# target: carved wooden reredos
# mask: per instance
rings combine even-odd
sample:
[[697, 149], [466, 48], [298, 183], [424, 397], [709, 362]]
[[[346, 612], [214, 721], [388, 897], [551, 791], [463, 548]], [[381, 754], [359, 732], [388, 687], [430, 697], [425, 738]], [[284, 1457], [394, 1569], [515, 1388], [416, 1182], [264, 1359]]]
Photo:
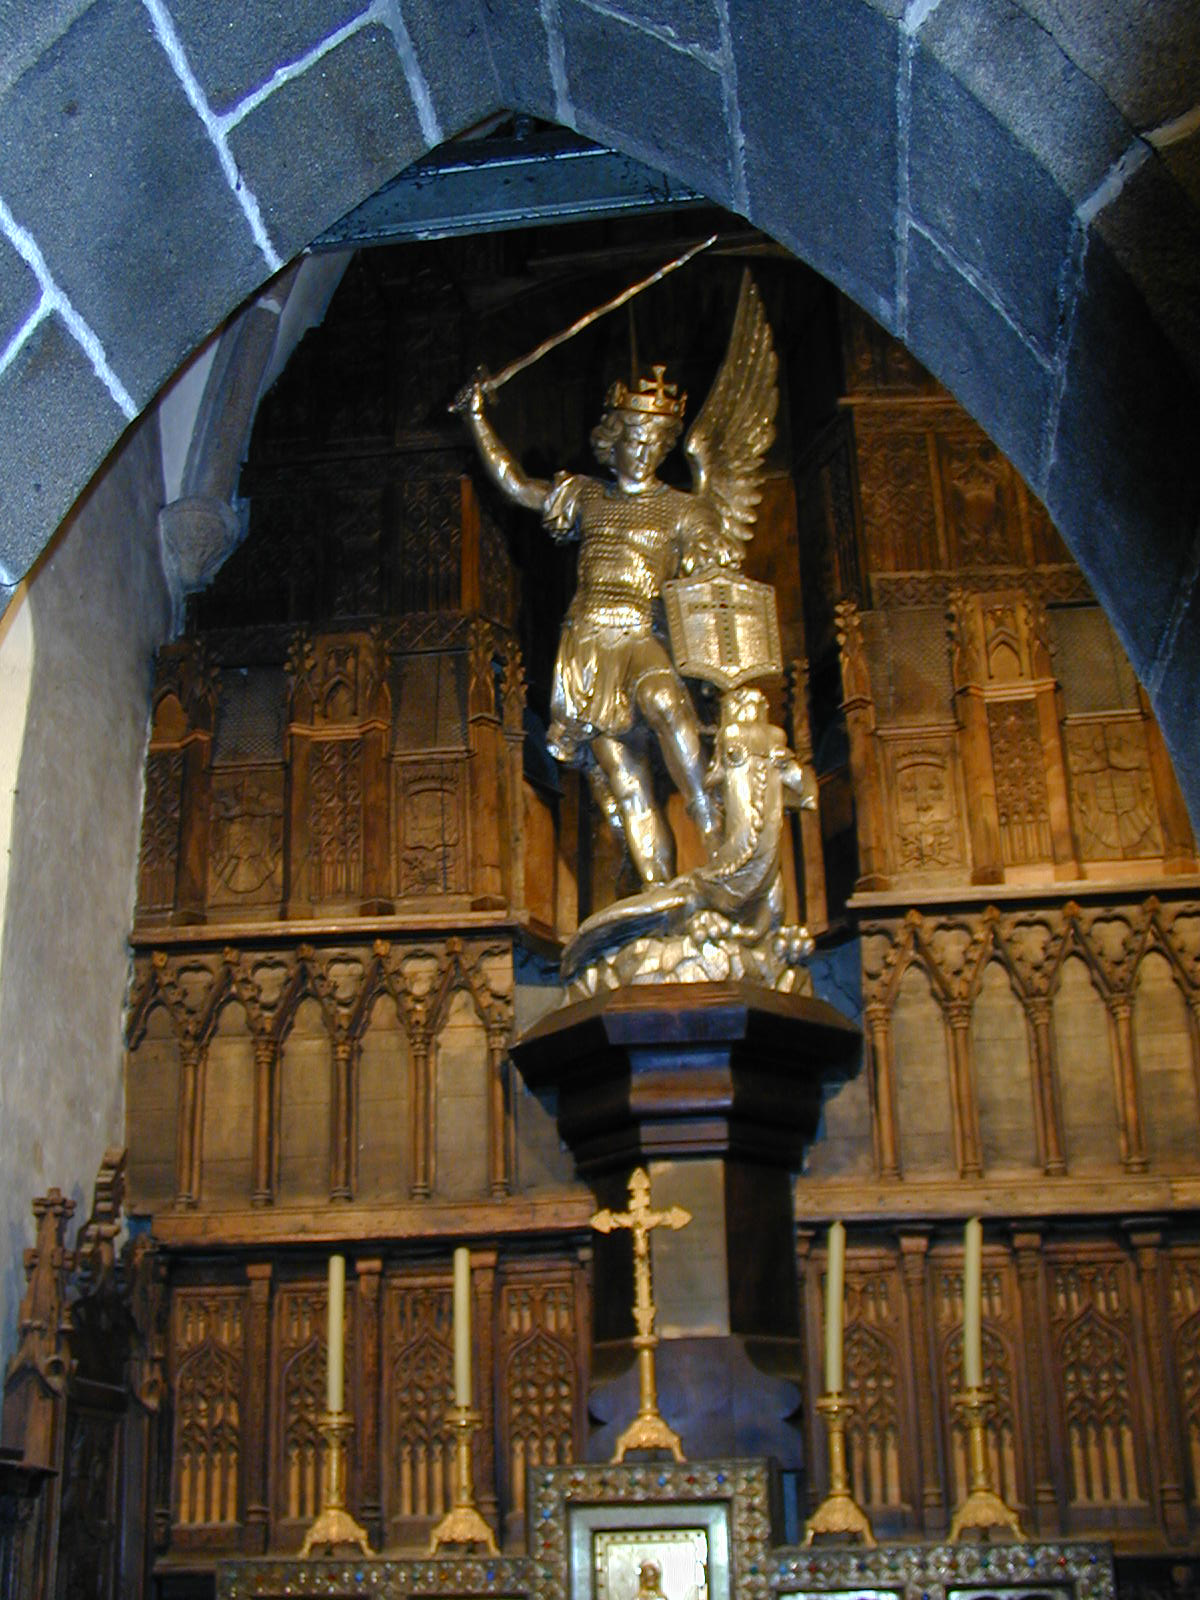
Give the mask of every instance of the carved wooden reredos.
[[[63, 1197], [44, 1200], [7, 1415], [66, 1463], [62, 1495], [85, 1496], [98, 1455], [139, 1417], [137, 1533], [150, 1571], [205, 1573], [222, 1553], [294, 1549], [314, 1513], [320, 1478], [325, 1256], [348, 1254], [347, 1405], [354, 1417], [349, 1500], [375, 1537], [395, 1547], [424, 1539], [450, 1496], [451, 1250], [466, 1242], [474, 1260], [479, 1502], [511, 1551], [524, 1541], [525, 1468], [585, 1456], [591, 1356], [590, 1192], [576, 1180], [553, 1117], [512, 1071], [510, 1037], [556, 1001], [555, 954], [583, 917], [624, 889], [621, 858], [575, 774], [541, 751], [554, 638], [571, 582], [569, 560], [480, 483], [443, 404], [481, 353], [493, 369], [637, 271], [585, 229], [575, 261], [559, 236], [517, 234], [364, 254], [262, 408], [242, 482], [251, 531], [157, 665], [147, 766], [127, 1034], [125, 1210], [137, 1217], [136, 1260], [79, 1278], [99, 1247], [63, 1254]], [[1129, 1550], [1200, 1538], [1200, 898], [1194, 840], [1158, 729], [1117, 641], [1045, 513], [994, 446], [904, 352], [806, 270], [751, 243], [787, 386], [747, 571], [776, 585], [787, 674], [771, 705], [821, 792], [788, 841], [789, 907], [817, 934], [816, 988], [862, 1021], [863, 1068], [831, 1096], [795, 1196], [807, 1473], [800, 1504], [824, 1493], [824, 1436], [816, 1430], [825, 1224], [848, 1221], [846, 1366], [855, 1486], [881, 1534], [939, 1535], [966, 1481], [965, 1443], [950, 1405], [961, 1365], [961, 1220], [985, 1217], [984, 1358], [994, 1482], [1042, 1536], [1112, 1533]], [[575, 466], [606, 382], [628, 370], [630, 325], [614, 318], [506, 392], [505, 433], [534, 463]], [[685, 388], [705, 392], [743, 263], [714, 259], [677, 275], [632, 330], [643, 359], [668, 360]], [[134, 1356], [135, 1389], [97, 1413], [83, 1306], [103, 1278]], [[79, 1573], [114, 1572], [126, 1492], [104, 1477], [87, 1526], [109, 1531], [63, 1556]], [[683, 860], [698, 847], [680, 807], [673, 815]]]

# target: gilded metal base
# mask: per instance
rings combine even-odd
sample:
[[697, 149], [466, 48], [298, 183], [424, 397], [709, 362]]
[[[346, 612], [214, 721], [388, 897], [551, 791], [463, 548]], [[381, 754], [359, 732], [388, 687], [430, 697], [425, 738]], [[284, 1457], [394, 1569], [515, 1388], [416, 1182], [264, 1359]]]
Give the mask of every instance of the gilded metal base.
[[682, 1464], [685, 1460], [679, 1435], [670, 1427], [657, 1411], [638, 1414], [619, 1437], [614, 1454], [611, 1459], [613, 1463], [621, 1463], [628, 1451], [665, 1449], [669, 1451], [677, 1462]]
[[973, 1387], [954, 1397], [954, 1407], [962, 1413], [968, 1430], [969, 1493], [953, 1514], [949, 1534], [950, 1542], [958, 1541], [968, 1530], [988, 1534], [995, 1530], [1004, 1530], [1014, 1539], [1023, 1540], [1027, 1537], [1021, 1527], [1017, 1515], [989, 1485], [984, 1424], [985, 1413], [991, 1398], [990, 1392], [980, 1387]]
[[327, 1550], [338, 1546], [357, 1545], [365, 1557], [373, 1555], [366, 1530], [356, 1521], [346, 1507], [346, 1465], [347, 1443], [354, 1424], [347, 1412], [325, 1413], [318, 1427], [325, 1444], [323, 1463], [322, 1508], [307, 1532], [300, 1550], [301, 1559], [309, 1558], [314, 1550]]
[[829, 1442], [829, 1462], [830, 1492], [806, 1523], [803, 1544], [810, 1547], [817, 1536], [859, 1539], [866, 1548], [875, 1548], [876, 1542], [869, 1519], [850, 1491], [845, 1449], [845, 1427], [854, 1406], [839, 1391], [825, 1393], [816, 1401], [816, 1409], [825, 1419]]
[[468, 1407], [452, 1407], [447, 1418], [456, 1431], [455, 1490], [455, 1503], [433, 1530], [430, 1537], [429, 1554], [434, 1555], [442, 1545], [483, 1545], [486, 1553], [495, 1556], [499, 1554], [493, 1531], [474, 1503], [472, 1451], [472, 1435], [482, 1423], [481, 1413]]

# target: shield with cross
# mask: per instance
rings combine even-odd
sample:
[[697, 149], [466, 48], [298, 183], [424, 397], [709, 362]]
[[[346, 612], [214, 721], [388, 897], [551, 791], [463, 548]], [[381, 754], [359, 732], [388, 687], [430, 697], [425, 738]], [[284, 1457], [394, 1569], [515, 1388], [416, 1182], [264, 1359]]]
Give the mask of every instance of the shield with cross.
[[721, 572], [665, 582], [663, 597], [673, 658], [681, 675], [711, 682], [724, 691], [783, 671], [774, 587], [737, 574]]

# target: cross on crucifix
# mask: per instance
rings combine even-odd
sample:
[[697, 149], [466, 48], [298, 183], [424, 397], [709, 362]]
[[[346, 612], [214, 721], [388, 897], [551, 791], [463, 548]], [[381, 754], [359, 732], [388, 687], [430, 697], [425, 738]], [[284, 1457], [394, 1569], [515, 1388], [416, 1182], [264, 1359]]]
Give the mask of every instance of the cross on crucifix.
[[690, 1212], [678, 1206], [655, 1212], [650, 1204], [650, 1181], [646, 1169], [638, 1167], [629, 1178], [629, 1210], [618, 1212], [604, 1208], [591, 1217], [591, 1226], [604, 1234], [623, 1229], [632, 1232], [634, 1263], [634, 1318], [637, 1331], [633, 1343], [638, 1356], [640, 1399], [638, 1415], [619, 1438], [612, 1461], [620, 1463], [628, 1449], [668, 1448], [679, 1462], [684, 1460], [680, 1440], [658, 1412], [654, 1360], [658, 1337], [654, 1332], [655, 1308], [652, 1300], [649, 1235], [657, 1226], [679, 1231], [692, 1220]]

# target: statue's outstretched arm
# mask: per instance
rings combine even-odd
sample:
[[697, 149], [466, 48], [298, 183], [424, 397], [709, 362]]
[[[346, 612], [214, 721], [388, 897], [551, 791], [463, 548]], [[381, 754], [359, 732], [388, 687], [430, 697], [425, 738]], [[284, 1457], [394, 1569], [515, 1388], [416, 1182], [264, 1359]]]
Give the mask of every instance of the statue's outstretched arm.
[[552, 487], [548, 482], [527, 476], [516, 459], [495, 432], [485, 414], [485, 395], [481, 380], [477, 376], [462, 388], [451, 403], [450, 410], [461, 414], [474, 440], [482, 461], [492, 479], [503, 493], [518, 504], [535, 511], [541, 512]]

